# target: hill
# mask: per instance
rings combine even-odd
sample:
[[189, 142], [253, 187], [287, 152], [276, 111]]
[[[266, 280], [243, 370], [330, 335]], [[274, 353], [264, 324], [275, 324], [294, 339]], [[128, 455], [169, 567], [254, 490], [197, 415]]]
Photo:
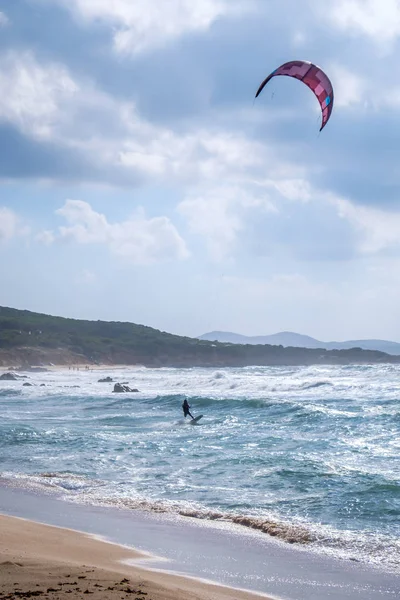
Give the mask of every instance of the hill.
[[187, 367], [196, 366], [209, 367], [270, 365], [353, 364], [400, 362], [400, 357], [395, 357], [381, 352], [364, 350], [359, 348], [325, 351], [318, 348], [312, 349], [271, 345], [238, 344], [209, 341], [174, 335], [149, 327], [132, 323], [80, 320], [53, 316], [0, 306], [0, 365], [31, 365], [91, 363], [144, 365], [150, 367]]
[[351, 340], [340, 342], [326, 342], [318, 340], [312, 337], [291, 332], [282, 332], [270, 335], [258, 336], [246, 336], [230, 332], [214, 331], [202, 335], [197, 339], [212, 341], [228, 342], [238, 344], [260, 344], [281, 345], [285, 347], [319, 348], [327, 350], [339, 350], [350, 349], [356, 347], [366, 350], [374, 350], [387, 353], [393, 355], [400, 355], [400, 343], [380, 339]]

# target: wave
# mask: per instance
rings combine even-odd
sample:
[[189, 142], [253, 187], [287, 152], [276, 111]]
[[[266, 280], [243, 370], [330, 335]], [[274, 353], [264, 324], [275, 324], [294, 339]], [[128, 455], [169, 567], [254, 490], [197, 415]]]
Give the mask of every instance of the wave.
[[13, 388], [8, 388], [4, 389], [0, 389], [0, 398], [5, 398], [13, 396], [20, 396], [21, 394], [21, 390], [17, 390]]
[[50, 485], [66, 490], [75, 491], [80, 491], [84, 489], [91, 488], [97, 484], [101, 486], [102, 482], [88, 478], [87, 476], [76, 474], [69, 472], [41, 472], [38, 477], [38, 482], [42, 479], [49, 481]]
[[310, 531], [302, 527], [273, 521], [266, 519], [259, 518], [242, 515], [228, 515], [216, 512], [210, 512], [206, 514], [202, 511], [181, 509], [176, 512], [182, 516], [212, 520], [221, 520], [226, 522], [230, 522], [265, 533], [271, 536], [292, 544], [305, 544], [315, 540]]
[[317, 382], [310, 383], [306, 382], [303, 384], [301, 386], [302, 389], [312, 389], [321, 387], [325, 386], [329, 386], [333, 387], [334, 384], [332, 382], [328, 381], [315, 381]]
[[[282, 407], [286, 409], [301, 409], [302, 405], [300, 401], [283, 399], [278, 398], [274, 399], [266, 394], [262, 396], [254, 397], [243, 396], [235, 397], [224, 396], [223, 398], [216, 396], [203, 396], [183, 394], [174, 394], [172, 395], [159, 395], [155, 397], [137, 399], [141, 404], [148, 405], [159, 404], [163, 406], [180, 407], [184, 398], [187, 398], [190, 405], [197, 408], [201, 409], [209, 407], [222, 408], [224, 411], [236, 409], [251, 408], [268, 409], [272, 407]], [[118, 404], [122, 406], [130, 403], [129, 399], [121, 399]], [[107, 406], [117, 406], [116, 402]]]
[[99, 424], [107, 426], [120, 426], [127, 427], [137, 425], [139, 419], [138, 417], [134, 417], [127, 415], [121, 415], [103, 416], [95, 419]]
[[398, 573], [400, 562], [400, 539], [373, 532], [360, 532], [349, 530], [338, 530], [324, 524], [286, 521], [279, 517], [245, 514], [234, 512], [214, 510], [201, 506], [194, 506], [183, 502], [160, 500], [149, 500], [139, 495], [125, 496], [108, 495], [107, 482], [68, 472], [44, 472], [34, 475], [0, 473], [0, 484], [33, 489], [52, 494], [57, 493], [60, 499], [80, 504], [122, 509], [135, 510], [202, 520], [229, 526], [234, 525], [270, 536], [279, 541], [350, 560], [379, 565], [390, 571]]
[[306, 547], [317, 552], [340, 557], [347, 560], [353, 560], [383, 566], [388, 570], [397, 573], [400, 565], [400, 541], [387, 535], [370, 532], [363, 533], [349, 530], [340, 531], [322, 524], [298, 523], [284, 521], [278, 518], [266, 518], [259, 516], [210, 510], [203, 507], [191, 507], [175, 502], [149, 500], [139, 497], [134, 498], [120, 497], [101, 497], [96, 493], [83, 497], [76, 497], [72, 500], [79, 503], [144, 511], [167, 515], [174, 515], [228, 525], [236, 525], [263, 534], [270, 536], [279, 541], [301, 547]]
[[77, 474], [68, 472], [42, 472], [37, 474], [7, 473], [0, 473], [0, 482], [8, 484], [17, 487], [24, 487], [28, 489], [38, 489], [44, 492], [50, 491], [67, 492], [73, 492], [71, 493], [81, 492], [86, 489], [92, 490], [95, 486], [101, 486], [105, 483], [96, 479], [92, 479], [84, 475]]
[[[50, 488], [55, 488], [60, 491], [73, 492], [83, 492], [88, 489], [88, 494], [82, 493], [74, 496], [75, 501], [79, 503], [146, 511], [150, 512], [174, 514], [184, 517], [212, 521], [217, 521], [225, 523], [230, 523], [255, 530], [292, 544], [307, 544], [317, 539], [311, 532], [304, 527], [268, 519], [246, 515], [209, 510], [202, 508], [195, 508], [184, 506], [178, 502], [158, 501], [152, 501], [139, 497], [110, 497], [99, 495], [94, 489], [105, 485], [103, 481], [91, 479], [83, 475], [74, 474], [69, 472], [44, 472], [34, 475], [2, 473], [0, 478], [12, 484], [25, 484], [27, 488], [38, 488], [45, 492]], [[68, 501], [72, 500], [71, 495], [67, 496]]]
[[[108, 418], [107, 411], [117, 409], [121, 411], [120, 419], [123, 419], [123, 410], [130, 410], [136, 406], [148, 407], [159, 406], [164, 409], [171, 409], [171, 415], [176, 414], [181, 411], [182, 399], [187, 398], [192, 409], [198, 412], [204, 412], [212, 408], [214, 419], [217, 414], [223, 415], [230, 414], [234, 411], [240, 410], [243, 416], [250, 417], [253, 412], [256, 416], [259, 411], [263, 411], [265, 417], [287, 417], [292, 416], [301, 419], [311, 419], [316, 420], [336, 418], [361, 418], [364, 412], [370, 411], [372, 417], [375, 416], [370, 408], [364, 407], [362, 412], [355, 409], [335, 408], [337, 400], [333, 400], [333, 406], [329, 402], [319, 398], [317, 403], [301, 397], [286, 392], [286, 396], [274, 396], [269, 392], [264, 395], [250, 396], [241, 396], [231, 397], [228, 392], [223, 397], [208, 395], [171, 394], [150, 396], [121, 397], [109, 403], [109, 398], [104, 398], [104, 404], [99, 404], [99, 397], [93, 405], [85, 406], [83, 410], [102, 413], [105, 424], [116, 415]], [[330, 382], [316, 382], [301, 389], [315, 389], [323, 385], [330, 386]], [[388, 415], [396, 417], [398, 408], [396, 407], [394, 414], [388, 411]]]
[[38, 441], [38, 438], [42, 437], [41, 433], [35, 429], [31, 427], [19, 425], [20, 426], [16, 426], [8, 428], [2, 428], [1, 436], [0, 441], [0, 446], [4, 446], [4, 447], [16, 445], [25, 444], [25, 443], [30, 444], [34, 441]]

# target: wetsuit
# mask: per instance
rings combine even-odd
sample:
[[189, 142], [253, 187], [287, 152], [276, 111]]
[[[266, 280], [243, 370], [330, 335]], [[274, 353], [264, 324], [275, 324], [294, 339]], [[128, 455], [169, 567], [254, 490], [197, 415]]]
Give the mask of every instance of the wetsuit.
[[188, 415], [190, 415], [192, 419], [194, 418], [190, 411], [189, 412], [190, 407], [186, 399], [185, 399], [182, 405], [182, 407], [184, 414], [185, 418]]

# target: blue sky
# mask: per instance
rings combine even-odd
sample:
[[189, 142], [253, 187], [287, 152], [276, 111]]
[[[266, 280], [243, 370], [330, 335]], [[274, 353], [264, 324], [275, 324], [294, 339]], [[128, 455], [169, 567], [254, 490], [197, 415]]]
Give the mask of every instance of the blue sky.
[[[191, 337], [217, 328], [252, 335], [292, 330], [325, 340], [378, 337], [400, 340], [400, 324], [397, 315], [400, 292], [400, 169], [397, 162], [400, 137], [400, 84], [398, 61], [400, 29], [400, 2], [393, 0], [337, 0], [328, 4], [310, 0], [43, 0], [0, 0], [0, 180], [0, 305], [80, 318], [132, 321]], [[313, 94], [298, 81], [276, 77], [254, 102], [254, 95], [261, 81], [282, 62], [294, 59], [310, 60], [325, 69], [335, 88], [335, 104], [330, 122], [320, 134], [320, 110]]]

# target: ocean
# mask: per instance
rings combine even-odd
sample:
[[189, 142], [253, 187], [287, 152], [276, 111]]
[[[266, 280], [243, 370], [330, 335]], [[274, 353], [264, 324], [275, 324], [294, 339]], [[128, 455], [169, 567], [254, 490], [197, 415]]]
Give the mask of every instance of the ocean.
[[[3, 484], [36, 490], [74, 503], [188, 516], [214, 523], [233, 523], [317, 553], [373, 565], [399, 574], [400, 554], [400, 366], [394, 365], [281, 367], [163, 369], [129, 368], [94, 370], [64, 370], [28, 374], [28, 380], [0, 381], [0, 477]], [[106, 376], [140, 390], [136, 393], [114, 394], [113, 383], [101, 383], [97, 380]], [[198, 424], [191, 427], [180, 406], [186, 396], [194, 416], [204, 414]]]

